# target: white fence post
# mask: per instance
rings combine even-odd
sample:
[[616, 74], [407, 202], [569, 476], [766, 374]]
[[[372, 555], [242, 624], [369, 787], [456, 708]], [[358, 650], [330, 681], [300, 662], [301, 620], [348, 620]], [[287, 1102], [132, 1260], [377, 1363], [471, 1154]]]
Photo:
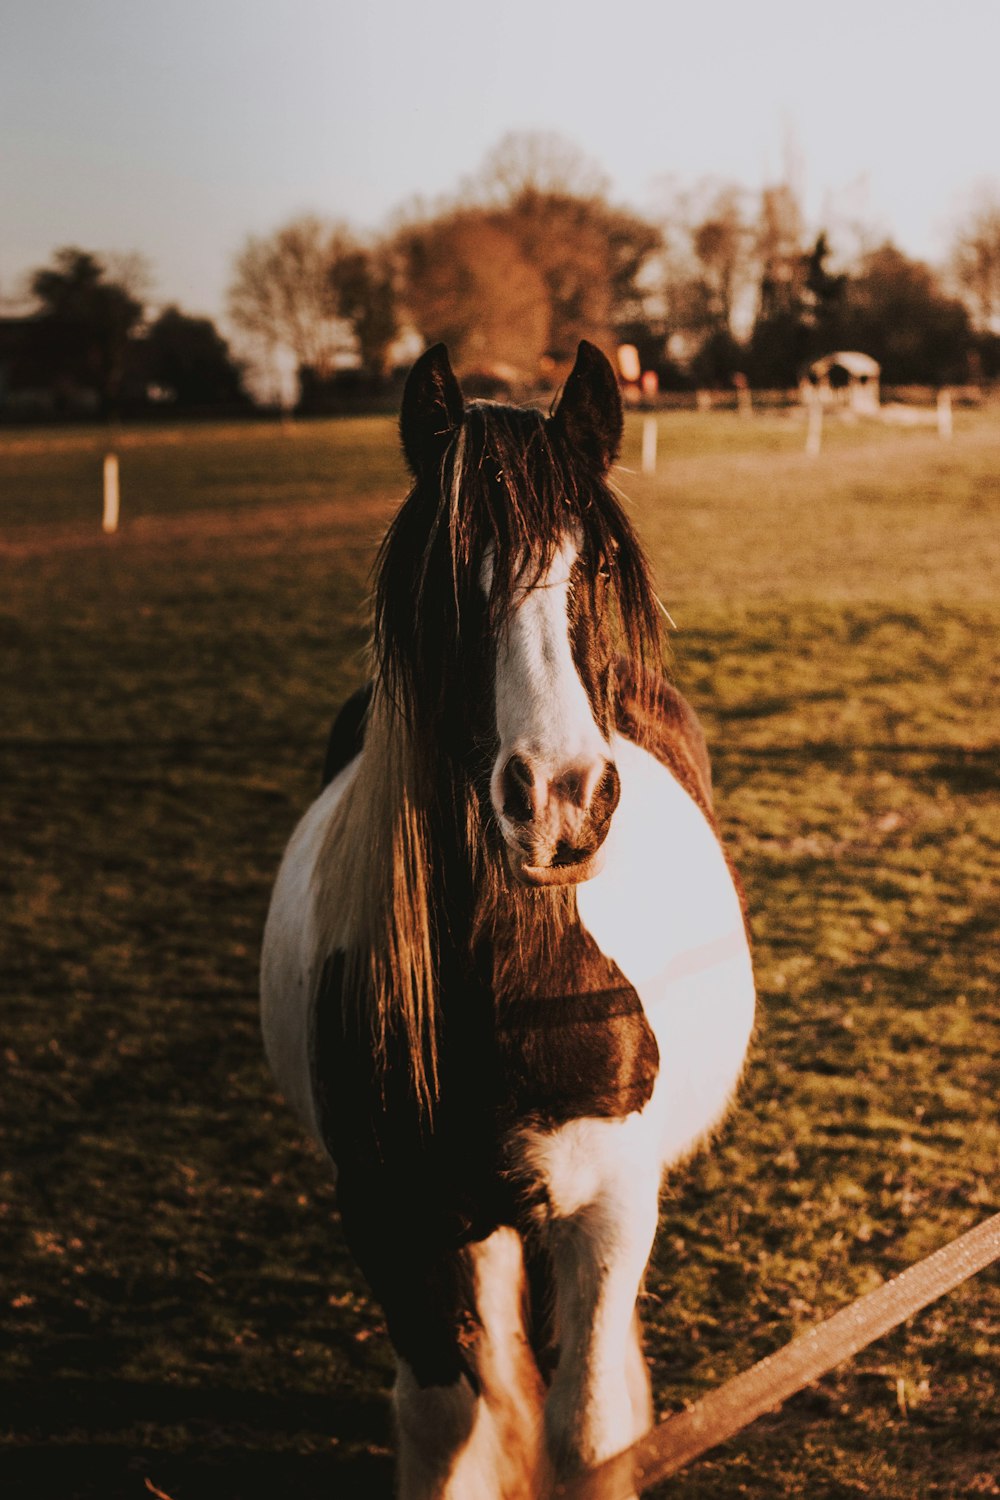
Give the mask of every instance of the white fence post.
[[938, 392], [937, 401], [937, 425], [940, 438], [946, 441], [952, 439], [953, 427], [951, 393], [948, 388], [943, 388]]
[[655, 473], [657, 458], [657, 421], [655, 416], [646, 416], [643, 421], [642, 438], [641, 469], [643, 474], [650, 475]]
[[103, 512], [102, 529], [107, 534], [112, 534], [117, 531], [119, 519], [119, 467], [117, 455], [110, 453], [104, 458], [103, 475]]
[[808, 419], [808, 425], [805, 451], [808, 456], [813, 457], [818, 456], [821, 450], [823, 417], [823, 409], [821, 400], [818, 395], [814, 395], [809, 404]]

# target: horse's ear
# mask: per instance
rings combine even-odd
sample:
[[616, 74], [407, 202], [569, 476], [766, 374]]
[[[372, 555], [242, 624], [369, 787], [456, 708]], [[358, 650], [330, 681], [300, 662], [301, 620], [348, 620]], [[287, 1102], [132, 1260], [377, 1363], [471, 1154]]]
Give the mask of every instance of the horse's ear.
[[617, 379], [608, 358], [594, 345], [583, 339], [579, 345], [574, 366], [566, 382], [557, 409], [548, 423], [552, 432], [561, 436], [569, 447], [603, 474], [618, 455], [623, 429], [623, 414]]
[[464, 402], [460, 387], [450, 365], [446, 345], [437, 343], [423, 353], [411, 369], [404, 388], [400, 419], [401, 438], [407, 462], [414, 476], [418, 478], [437, 467], [464, 413]]

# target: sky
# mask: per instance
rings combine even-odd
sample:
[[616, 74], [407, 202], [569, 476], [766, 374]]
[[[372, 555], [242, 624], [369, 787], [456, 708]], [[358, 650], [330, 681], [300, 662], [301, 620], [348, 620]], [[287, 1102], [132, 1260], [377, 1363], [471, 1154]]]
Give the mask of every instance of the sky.
[[29, 270], [45, 263], [58, 246], [144, 255], [152, 266], [152, 300], [215, 316], [223, 314], [233, 258], [250, 234], [266, 234], [299, 213], [314, 212], [377, 233], [399, 207], [418, 196], [431, 202], [453, 192], [509, 130], [557, 130], [606, 172], [614, 200], [651, 214], [665, 205], [668, 181], [687, 187], [707, 176], [756, 188], [792, 172], [812, 228], [857, 222], [922, 259], [943, 260], [955, 222], [982, 184], [1000, 188], [1000, 0], [694, 0], [509, 0], [489, 5], [473, 0], [12, 0], [0, 0], [0, 299], [16, 296]]

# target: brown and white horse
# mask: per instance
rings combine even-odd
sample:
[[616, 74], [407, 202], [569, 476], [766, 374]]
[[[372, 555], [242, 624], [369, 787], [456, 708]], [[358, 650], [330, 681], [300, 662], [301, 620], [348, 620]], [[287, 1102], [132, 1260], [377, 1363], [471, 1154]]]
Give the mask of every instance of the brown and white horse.
[[740, 897], [713, 820], [707, 755], [694, 714], [660, 675], [656, 603], [643, 553], [605, 477], [621, 442], [622, 412], [612, 367], [595, 347], [583, 342], [555, 414], [464, 400], [442, 345], [425, 352], [410, 374], [400, 424], [414, 485], [385, 538], [376, 568], [374, 682], [344, 708], [331, 736], [326, 786], [295, 831], [279, 871], [263, 943], [262, 998], [265, 1047], [278, 1085], [335, 1165], [344, 1233], [386, 1320], [397, 1358], [398, 1487], [403, 1500], [519, 1500], [544, 1494], [632, 1443], [652, 1420], [635, 1305], [656, 1228], [660, 1178], [721, 1120], [739, 1077], [753, 1021], [754, 988]]

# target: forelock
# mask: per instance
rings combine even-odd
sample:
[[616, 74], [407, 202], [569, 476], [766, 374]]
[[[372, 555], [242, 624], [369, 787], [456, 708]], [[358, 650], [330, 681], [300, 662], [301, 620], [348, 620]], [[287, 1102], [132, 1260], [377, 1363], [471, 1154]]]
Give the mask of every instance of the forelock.
[[568, 532], [591, 567], [608, 562], [614, 582], [616, 608], [628, 654], [644, 656], [658, 639], [655, 603], [644, 558], [628, 518], [601, 477], [577, 457], [540, 411], [483, 401], [470, 403], [435, 475], [418, 480], [382, 543], [376, 573], [376, 644], [382, 672], [411, 704], [455, 660], [471, 608], [482, 609], [481, 581], [485, 556], [492, 557], [485, 623], [492, 630], [501, 629], [518, 590], [544, 573]]

